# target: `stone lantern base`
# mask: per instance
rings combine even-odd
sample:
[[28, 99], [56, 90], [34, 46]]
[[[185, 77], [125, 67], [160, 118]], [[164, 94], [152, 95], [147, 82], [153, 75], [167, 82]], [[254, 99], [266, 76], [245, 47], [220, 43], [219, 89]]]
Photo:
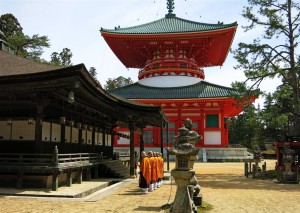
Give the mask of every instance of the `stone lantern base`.
[[190, 183], [190, 179], [195, 175], [195, 171], [184, 171], [172, 170], [171, 174], [174, 178], [177, 186], [177, 189], [175, 199], [173, 204], [170, 210], [170, 212], [175, 213], [194, 213], [193, 208], [195, 208], [195, 206], [193, 200], [191, 199], [191, 195], [189, 191], [188, 186]]

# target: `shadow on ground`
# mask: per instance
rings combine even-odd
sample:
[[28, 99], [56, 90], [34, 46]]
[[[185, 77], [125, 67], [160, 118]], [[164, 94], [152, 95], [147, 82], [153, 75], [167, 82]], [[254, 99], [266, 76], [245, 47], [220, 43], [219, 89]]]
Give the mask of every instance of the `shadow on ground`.
[[141, 190], [139, 188], [131, 190], [123, 191], [123, 193], [118, 193], [118, 195], [139, 195], [140, 197], [141, 193]]
[[141, 211], [151, 211], [154, 212], [152, 211], [159, 212], [162, 210], [160, 207], [156, 207], [144, 206], [140, 206], [135, 209], [133, 210], [138, 212]]
[[300, 184], [289, 184], [275, 183], [273, 179], [261, 180], [263, 179], [252, 179], [251, 177], [247, 178], [244, 176], [229, 175], [213, 174], [203, 174], [201, 175], [197, 175], [198, 182], [200, 183], [201, 187], [219, 188], [228, 189], [252, 189], [265, 190], [269, 190], [290, 191], [288, 192], [295, 191], [299, 191], [300, 189]]

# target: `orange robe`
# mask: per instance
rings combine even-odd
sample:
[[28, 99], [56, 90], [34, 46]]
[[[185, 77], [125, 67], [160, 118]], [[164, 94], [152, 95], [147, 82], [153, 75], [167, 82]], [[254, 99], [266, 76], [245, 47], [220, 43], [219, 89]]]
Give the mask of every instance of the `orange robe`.
[[151, 167], [150, 162], [148, 157], [144, 157], [142, 160], [142, 161], [140, 165], [140, 171], [145, 179], [148, 185], [149, 183], [150, 185], [151, 179]]
[[158, 157], [158, 163], [159, 161], [158, 165], [159, 163], [158, 169], [159, 173], [158, 178], [162, 178], [161, 179], [163, 178], [164, 166], [164, 159], [162, 157]]
[[152, 182], [156, 182], [158, 178], [157, 173], [157, 161], [155, 157], [150, 157], [149, 160], [150, 160], [151, 172], [151, 180]]

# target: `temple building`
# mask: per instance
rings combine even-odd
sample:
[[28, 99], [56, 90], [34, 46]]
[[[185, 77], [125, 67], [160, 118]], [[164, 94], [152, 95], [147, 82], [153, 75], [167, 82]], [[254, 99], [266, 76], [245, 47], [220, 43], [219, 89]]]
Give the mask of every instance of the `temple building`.
[[118, 98], [106, 92], [101, 86], [89, 73], [83, 64], [66, 67], [41, 64], [31, 60], [14, 55], [13, 49], [6, 43], [4, 35], [0, 30], [0, 154], [0, 186], [32, 187], [51, 188], [58, 191], [58, 186], [66, 185], [70, 186], [74, 183], [81, 183], [83, 178], [87, 180], [106, 175], [110, 177], [116, 175], [120, 177], [126, 177], [133, 174], [134, 165], [133, 156], [133, 150], [130, 156], [130, 168], [121, 168], [126, 166], [121, 162], [118, 168], [114, 161], [114, 168], [105, 169], [114, 156], [113, 150], [114, 140], [117, 134], [113, 129], [120, 125], [130, 129], [128, 134], [118, 134], [119, 138], [130, 138], [133, 148], [134, 132], [148, 125], [163, 126], [168, 122], [166, 117], [159, 106], [152, 106], [130, 101], [122, 98]]
[[[140, 103], [161, 106], [169, 121], [168, 126], [162, 131], [158, 128], [150, 125], [145, 127], [144, 134], [145, 147], [153, 148], [163, 146], [172, 146], [177, 129], [183, 126], [183, 121], [189, 117], [193, 122], [193, 129], [203, 136], [203, 140], [195, 146], [202, 147], [228, 147], [228, 124], [226, 119], [237, 115], [244, 110], [232, 96], [239, 95], [238, 91], [232, 88], [222, 86], [206, 81], [204, 71], [205, 67], [222, 66], [227, 56], [237, 28], [237, 23], [224, 24], [219, 22], [215, 24], [202, 23], [180, 18], [173, 13], [174, 5], [173, 0], [167, 0], [168, 13], [162, 18], [149, 23], [131, 27], [108, 29], [101, 28], [101, 34], [111, 49], [126, 68], [139, 68], [138, 81], [130, 85], [109, 90], [108, 93]], [[115, 148], [122, 150], [128, 149], [129, 140], [120, 138], [115, 140]], [[119, 127], [118, 131], [126, 133], [128, 129]], [[139, 147], [139, 141], [135, 140], [135, 146]], [[256, 97], [252, 97], [249, 102], [253, 102]]]

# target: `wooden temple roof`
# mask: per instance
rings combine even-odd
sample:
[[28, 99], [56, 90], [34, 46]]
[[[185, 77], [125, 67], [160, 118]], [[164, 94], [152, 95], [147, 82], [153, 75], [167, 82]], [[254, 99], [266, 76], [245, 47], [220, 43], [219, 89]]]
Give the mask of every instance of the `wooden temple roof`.
[[237, 95], [239, 94], [237, 90], [232, 88], [222, 86], [210, 83], [206, 81], [199, 81], [201, 82], [191, 85], [187, 86], [175, 87], [152, 87], [143, 85], [136, 82], [136, 83], [119, 88], [111, 89], [108, 92], [115, 95], [121, 96], [128, 99], [179, 99], [202, 98], [213, 98], [228, 97], [232, 95]]
[[109, 29], [101, 28], [101, 32], [111, 33], [118, 34], [154, 34], [177, 33], [182, 33], [201, 32], [218, 31], [216, 30], [235, 28], [237, 27], [237, 22], [229, 24], [218, 23], [216, 24], [212, 24], [197, 22], [184, 19], [174, 16], [176, 15], [170, 16], [166, 15], [166, 17], [160, 19], [152, 22], [140, 25], [125, 28], [117, 27], [113, 29]]
[[253, 96], [247, 101], [243, 103], [238, 102], [234, 97], [243, 97], [236, 89], [222, 86], [215, 84], [210, 83], [206, 81], [199, 81], [201, 82], [191, 85], [187, 86], [175, 87], [153, 87], [142, 85], [137, 82], [136, 83], [119, 88], [112, 89], [108, 91], [112, 94], [136, 101], [141, 103], [161, 105], [161, 104], [180, 103], [198, 103], [198, 104], [218, 102], [224, 106], [224, 117], [232, 117], [238, 114], [243, 111], [243, 107], [248, 104], [254, 101], [257, 97]]
[[[169, 122], [160, 107], [143, 104], [138, 103], [111, 95], [103, 89], [99, 83], [91, 77], [86, 68], [83, 64], [67, 67], [63, 67], [51, 66], [37, 63], [33, 61], [13, 55], [0, 50], [0, 102], [6, 106], [9, 98], [14, 104], [13, 109], [25, 107], [22, 103], [39, 102], [43, 102], [51, 105], [53, 110], [47, 116], [58, 117], [62, 107], [62, 102], [66, 102], [65, 107], [70, 107], [64, 111], [70, 115], [71, 107], [73, 111], [73, 117], [80, 119], [86, 119], [95, 122], [103, 123], [103, 120], [107, 120], [107, 123], [128, 122], [133, 119], [136, 123], [160, 126], [164, 123]], [[71, 104], [67, 103], [69, 91], [74, 92], [75, 102]], [[6, 115], [0, 114], [0, 118]]]
[[45, 64], [36, 63], [35, 61], [24, 58], [19, 57], [15, 55], [10, 54], [4, 51], [0, 51], [0, 71], [1, 69], [0, 77], [12, 75], [28, 74], [32, 73], [36, 73], [53, 70], [61, 69], [62, 67], [57, 66], [53, 66]]
[[125, 28], [117, 27], [114, 29], [107, 29], [101, 28], [101, 34], [114, 53], [125, 66], [129, 68], [143, 68], [148, 59], [152, 57], [153, 52], [175, 47], [189, 52], [196, 61], [199, 67], [222, 66], [226, 58], [235, 34], [237, 27], [237, 23], [225, 24], [221, 23], [213, 24], [209, 24], [191, 21], [176, 17], [175, 14], [169, 14], [163, 18], [146, 24]]

